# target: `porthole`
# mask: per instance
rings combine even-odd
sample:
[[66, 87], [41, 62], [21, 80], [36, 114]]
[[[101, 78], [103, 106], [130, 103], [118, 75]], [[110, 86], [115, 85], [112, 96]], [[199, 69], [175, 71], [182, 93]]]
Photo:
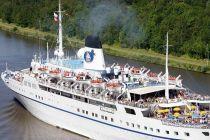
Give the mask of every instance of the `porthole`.
[[135, 124], [131, 123], [132, 127], [134, 127], [134, 125]]
[[147, 130], [147, 128], [148, 127], [144, 126], [144, 129]]
[[95, 117], [98, 117], [98, 114], [95, 114]]
[[174, 132], [175, 135], [178, 135], [178, 132]]
[[114, 122], [114, 120], [115, 119], [111, 118], [111, 122]]
[[129, 126], [129, 124], [130, 123], [126, 122], [126, 125]]
[[187, 132], [185, 132], [185, 136], [189, 136], [191, 135]]

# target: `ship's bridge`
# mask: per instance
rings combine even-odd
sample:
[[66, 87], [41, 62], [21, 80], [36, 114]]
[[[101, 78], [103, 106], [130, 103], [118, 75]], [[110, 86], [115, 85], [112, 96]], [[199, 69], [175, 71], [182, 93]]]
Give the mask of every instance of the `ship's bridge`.
[[51, 59], [49, 63], [55, 65], [62, 67], [73, 69], [82, 69], [84, 67], [83, 64], [83, 60], [81, 59], [60, 59], [62, 60], [55, 59]]

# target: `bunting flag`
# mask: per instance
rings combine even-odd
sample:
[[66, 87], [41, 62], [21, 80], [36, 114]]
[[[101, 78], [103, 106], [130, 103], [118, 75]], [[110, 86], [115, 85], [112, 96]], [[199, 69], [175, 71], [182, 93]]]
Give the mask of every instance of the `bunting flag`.
[[57, 22], [58, 22], [58, 16], [55, 12], [54, 14], [54, 21]]

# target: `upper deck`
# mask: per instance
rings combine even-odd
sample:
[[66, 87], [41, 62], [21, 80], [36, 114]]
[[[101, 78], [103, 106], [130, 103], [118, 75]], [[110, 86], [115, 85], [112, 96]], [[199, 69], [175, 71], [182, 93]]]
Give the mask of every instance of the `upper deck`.
[[[107, 77], [105, 75], [96, 78], [95, 73], [90, 73], [84, 70], [75, 68], [73, 69], [61, 66], [54, 63], [46, 63], [46, 66], [41, 65], [36, 69], [26, 69], [15, 73], [15, 74], [11, 77], [20, 82], [23, 82], [25, 77], [31, 77], [35, 79], [38, 83], [41, 89], [51, 92], [61, 92], [70, 93], [76, 95], [81, 99], [86, 99], [95, 101], [101, 104], [106, 104], [112, 110], [109, 112], [113, 112], [113, 106], [119, 104], [135, 109], [141, 109], [144, 116], [162, 120], [163, 124], [171, 125], [171, 122], [176, 122], [177, 119], [178, 121], [175, 125], [186, 127], [191, 126], [193, 118], [187, 126], [186, 123], [187, 118], [183, 117], [189, 112], [190, 107], [188, 106], [196, 104], [210, 104], [210, 96], [202, 96], [191, 91], [185, 88], [173, 83], [177, 83], [177, 80], [171, 80], [169, 87], [170, 99], [166, 100], [164, 97], [165, 85], [164, 80], [158, 80], [157, 81], [158, 77], [145, 77], [145, 72], [137, 74], [129, 73], [130, 77], [131, 77], [128, 81], [120, 79], [121, 76], [115, 77], [115, 75]], [[170, 111], [158, 114], [157, 111], [159, 109], [167, 109], [169, 110], [177, 107], [179, 102], [183, 102], [182, 107], [189, 108], [187, 112], [182, 111], [178, 117], [170, 118], [171, 114], [178, 113], [176, 112]], [[199, 118], [199, 123], [194, 126], [197, 127], [205, 127], [209, 125], [208, 121], [210, 116], [208, 116], [209, 112], [209, 108], [205, 109], [207, 116], [206, 115], [207, 123], [200, 123], [200, 120], [204, 120], [203, 116], [199, 115], [198, 120]], [[75, 63], [75, 67], [79, 64], [81, 67], [81, 61], [73, 61], [70, 63]], [[198, 108], [198, 112], [205, 111], [201, 108]]]

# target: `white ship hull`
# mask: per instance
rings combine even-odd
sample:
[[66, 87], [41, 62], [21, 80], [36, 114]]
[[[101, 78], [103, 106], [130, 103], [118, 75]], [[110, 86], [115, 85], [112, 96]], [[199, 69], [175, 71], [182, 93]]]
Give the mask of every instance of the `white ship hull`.
[[[100, 119], [100, 115], [97, 119], [91, 116], [91, 110], [96, 112], [99, 114], [100, 110], [96, 108], [89, 106], [87, 104], [72, 100], [68, 101], [61, 99], [63, 104], [59, 104], [59, 100], [56, 100], [54, 103], [50, 102], [57, 98], [54, 94], [46, 93], [38, 89], [35, 90], [19, 84], [19, 83], [12, 79], [5, 82], [4, 79], [5, 84], [11, 89], [16, 92], [15, 96], [25, 107], [29, 112], [36, 117], [41, 120], [49, 124], [63, 128], [85, 136], [92, 139], [106, 139], [104, 140], [111, 139], [115, 140], [118, 139], [129, 139], [133, 140], [146, 139], [202, 139], [209, 139], [209, 136], [204, 136], [201, 132], [209, 132], [209, 129], [204, 130], [200, 129], [188, 128], [177, 127], [167, 126], [160, 124], [159, 121], [152, 119], [144, 118], [132, 119], [137, 122], [141, 125], [141, 129], [132, 128], [121, 124], [117, 122], [113, 123], [109, 121], [104, 121]], [[76, 111], [78, 107], [83, 108], [87, 108], [85, 109], [90, 111], [88, 115], [86, 115]], [[130, 119], [126, 119], [123, 115], [116, 114], [116, 117], [112, 117], [116, 120], [121, 117], [122, 121], [125, 122]], [[34, 98], [35, 94], [44, 97], [39, 99]], [[183, 132], [189, 132], [191, 136], [186, 136]], [[171, 133], [166, 135], [166, 130], [167, 130]], [[174, 134], [175, 131], [179, 133], [178, 136]], [[145, 130], [144, 126], [148, 126], [147, 130]], [[157, 128], [161, 131], [156, 133]], [[153, 129], [151, 132], [151, 127]]]
[[[101, 42], [98, 36], [88, 36], [85, 40], [85, 48], [81, 48], [77, 54], [78, 59], [72, 59], [64, 56], [63, 48], [62, 27], [62, 14], [60, 0], [59, 2], [58, 19], [59, 27], [57, 45], [54, 53], [55, 57], [50, 60], [48, 50], [46, 62], [42, 62], [42, 58], [38, 58], [34, 56], [29, 69], [14, 72], [8, 71], [7, 66], [5, 72], [2, 73], [1, 77], [6, 85], [15, 92], [15, 96], [25, 107], [33, 115], [39, 119], [52, 125], [78, 133], [92, 139], [103, 140], [120, 140], [159, 139], [196, 139], [205, 140], [210, 139], [209, 133], [210, 133], [208, 118], [205, 126], [201, 121], [196, 126], [194, 122], [187, 123], [186, 114], [184, 110], [179, 108], [180, 112], [175, 112], [181, 117], [175, 117], [172, 121], [168, 121], [170, 118], [166, 115], [161, 117], [157, 116], [159, 109], [159, 103], [170, 103], [174, 106], [163, 108], [175, 108], [174, 102], [178, 104], [186, 102], [185, 98], [177, 98], [178, 95], [187, 97], [188, 93], [182, 86], [181, 79], [173, 77], [168, 78], [168, 35], [167, 33], [166, 72], [165, 76], [160, 74], [148, 73], [151, 71], [144, 68], [138, 68], [132, 67], [127, 64], [123, 66], [114, 63], [111, 67], [106, 67], [104, 60], [103, 52]], [[169, 90], [175, 91], [174, 98], [169, 99]], [[146, 95], [150, 93], [155, 93], [155, 95], [141, 98], [144, 93]], [[165, 96], [161, 95], [163, 90], [165, 90]], [[65, 76], [70, 76], [72, 79], [66, 79]], [[155, 99], [150, 103], [149, 98]], [[183, 117], [185, 119], [178, 123]], [[186, 103], [182, 106], [189, 106]], [[165, 113], [169, 115], [169, 110]], [[203, 121], [204, 117], [199, 119]], [[204, 111], [206, 115], [208, 113]]]
[[104, 140], [113, 139], [122, 139], [120, 140], [133, 139], [131, 140], [142, 138], [150, 138], [147, 136], [135, 133], [128, 133], [128, 131], [119, 129], [112, 126], [101, 124], [101, 123], [94, 120], [89, 119], [83, 116], [81, 116], [72, 112], [68, 112], [63, 110], [57, 109], [51, 106], [38, 102], [26, 97], [19, 94], [16, 94], [15, 96], [33, 116], [45, 122], [54, 126], [58, 126], [59, 127], [79, 134], [85, 136], [89, 138], [101, 140], [104, 139]]

